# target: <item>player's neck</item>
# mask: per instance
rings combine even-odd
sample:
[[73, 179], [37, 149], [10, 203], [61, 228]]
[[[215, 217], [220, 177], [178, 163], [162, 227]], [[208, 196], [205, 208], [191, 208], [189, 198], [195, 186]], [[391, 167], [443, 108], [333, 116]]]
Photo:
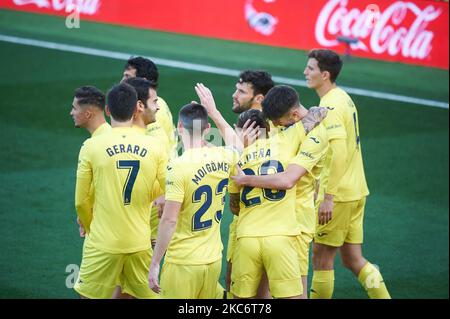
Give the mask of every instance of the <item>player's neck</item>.
[[321, 98], [327, 94], [328, 92], [337, 87], [336, 83], [332, 83], [328, 81], [328, 82], [323, 83], [320, 87], [316, 88], [316, 92], [320, 98]]
[[253, 109], [257, 110], [262, 111], [262, 105], [259, 103], [253, 103], [250, 108], [251, 109]]
[[133, 120], [131, 119], [127, 121], [121, 122], [114, 120], [112, 116], [111, 118], [111, 126], [112, 128], [127, 127], [132, 127], [133, 123]]
[[133, 125], [137, 127], [145, 130], [147, 128], [146, 124], [145, 124], [143, 119], [139, 118], [135, 118], [133, 121]]
[[86, 128], [89, 132], [92, 135], [102, 124], [106, 123], [104, 116], [97, 116], [99, 117], [94, 117], [88, 124]]
[[202, 139], [196, 138], [192, 138], [189, 136], [182, 136], [182, 140], [185, 151], [186, 150], [197, 148], [201, 148], [206, 146], [206, 141]]

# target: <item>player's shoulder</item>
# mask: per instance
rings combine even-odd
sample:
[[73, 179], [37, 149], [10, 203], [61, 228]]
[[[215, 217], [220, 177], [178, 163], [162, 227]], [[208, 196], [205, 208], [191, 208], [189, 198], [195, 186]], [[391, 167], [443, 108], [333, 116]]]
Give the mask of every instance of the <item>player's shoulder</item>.
[[326, 126], [324, 122], [325, 121], [322, 121], [307, 134], [308, 138], [310, 136], [315, 136], [326, 137], [327, 135], [327, 131]]
[[271, 135], [270, 134], [270, 139], [274, 141], [278, 141], [289, 140], [293, 138], [293, 137], [298, 138], [298, 137], [303, 138], [306, 134], [303, 124], [301, 121], [300, 121], [285, 127], [279, 127], [275, 133]]
[[104, 137], [109, 134], [109, 132], [105, 132], [105, 133], [89, 137], [82, 143], [82, 147], [87, 148], [92, 147], [92, 145], [97, 145], [101, 143], [105, 139]]
[[356, 107], [352, 99], [348, 93], [340, 87], [336, 87], [330, 91], [321, 99], [320, 106], [326, 107], [328, 110], [328, 115], [332, 115], [336, 113], [341, 113], [347, 111], [349, 107], [351, 108]]
[[151, 149], [158, 152], [165, 154], [167, 153], [167, 146], [168, 148], [166, 141], [161, 139], [162, 138], [158, 136], [154, 136], [146, 134], [142, 134], [140, 137], [143, 143], [144, 143]]
[[306, 140], [308, 143], [315, 144], [328, 144], [328, 136], [326, 127], [323, 122], [318, 125], [307, 135]]
[[191, 164], [193, 163], [187, 163], [188, 159], [182, 155], [174, 158], [170, 158], [168, 162], [166, 167], [168, 175], [173, 177], [175, 176], [178, 178], [182, 178], [195, 168]]
[[239, 157], [240, 156], [240, 152], [237, 150], [235, 146], [216, 146], [211, 148], [211, 150], [220, 158], [222, 158], [230, 161], [234, 159], [235, 157]]
[[279, 133], [273, 136], [274, 140], [276, 141], [277, 145], [284, 145], [288, 148], [297, 147], [306, 137], [306, 132], [303, 123], [299, 121], [287, 127], [280, 129]]

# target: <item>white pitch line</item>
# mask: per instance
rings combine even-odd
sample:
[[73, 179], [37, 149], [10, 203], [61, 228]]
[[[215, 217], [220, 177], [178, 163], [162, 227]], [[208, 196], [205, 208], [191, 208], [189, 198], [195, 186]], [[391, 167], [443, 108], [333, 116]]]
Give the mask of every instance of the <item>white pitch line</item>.
[[[70, 52], [103, 57], [121, 60], [126, 60], [134, 54], [99, 49], [39, 40], [4, 35], [0, 34], [0, 41], [18, 44]], [[347, 93], [357, 95], [395, 101], [414, 104], [436, 107], [440, 108], [449, 109], [449, 103], [433, 100], [412, 97], [383, 92], [362, 89], [350, 87], [341, 86]], [[231, 69], [198, 64], [147, 56], [146, 57], [154, 61], [157, 65], [202, 72], [229, 76], [238, 77], [240, 70]], [[275, 82], [306, 87], [306, 81], [296, 79], [277, 76], [272, 76]]]

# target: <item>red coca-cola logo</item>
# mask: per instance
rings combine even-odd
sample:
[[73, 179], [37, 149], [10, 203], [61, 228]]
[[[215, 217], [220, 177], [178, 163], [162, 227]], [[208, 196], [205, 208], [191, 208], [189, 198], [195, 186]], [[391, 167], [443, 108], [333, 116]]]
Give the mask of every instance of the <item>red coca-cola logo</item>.
[[13, 0], [13, 3], [18, 6], [30, 5], [31, 4], [35, 5], [39, 8], [43, 8], [52, 9], [56, 11], [64, 11], [68, 13], [76, 11], [82, 14], [93, 15], [97, 13], [100, 6], [100, 0]]
[[373, 7], [369, 9], [347, 8], [349, 0], [330, 0], [321, 10], [315, 25], [315, 37], [320, 46], [331, 47], [339, 45], [337, 36], [344, 36], [359, 39], [357, 43], [351, 44], [352, 49], [357, 50], [369, 51], [375, 54], [382, 54], [386, 53], [393, 57], [399, 54], [406, 58], [424, 59], [429, 55], [432, 49], [433, 31], [427, 30], [427, 26], [441, 15], [441, 9], [437, 8], [431, 4], [427, 5], [422, 9], [414, 3], [406, 1], [396, 1], [382, 11], [374, 13]]

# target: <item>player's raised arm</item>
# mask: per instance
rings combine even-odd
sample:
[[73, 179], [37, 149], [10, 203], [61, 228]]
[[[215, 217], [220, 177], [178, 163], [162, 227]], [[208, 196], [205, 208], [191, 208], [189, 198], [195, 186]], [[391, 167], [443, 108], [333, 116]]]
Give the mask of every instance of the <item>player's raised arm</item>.
[[233, 129], [226, 121], [219, 110], [217, 108], [215, 103], [214, 98], [209, 88], [208, 88], [201, 83], [197, 83], [195, 87], [196, 92], [200, 100], [200, 102], [206, 109], [210, 118], [212, 119], [219, 130], [221, 135], [225, 142], [226, 146], [232, 146], [239, 151], [243, 150], [244, 146], [242, 142], [238, 137], [236, 133]]

